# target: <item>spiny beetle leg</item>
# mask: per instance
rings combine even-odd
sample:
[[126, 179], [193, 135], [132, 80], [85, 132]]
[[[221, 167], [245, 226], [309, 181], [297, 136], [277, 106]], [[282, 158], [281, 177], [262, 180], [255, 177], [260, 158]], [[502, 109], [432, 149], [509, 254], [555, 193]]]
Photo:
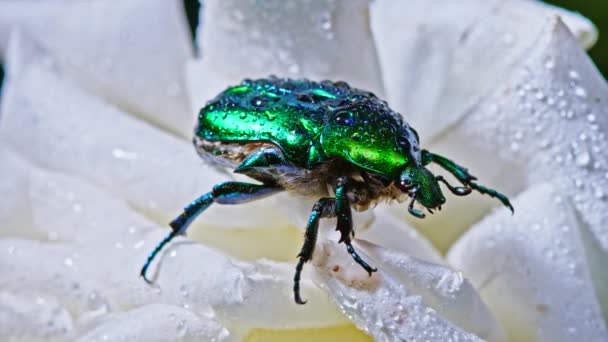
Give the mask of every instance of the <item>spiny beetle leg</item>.
[[370, 275], [377, 270], [369, 266], [356, 252], [351, 244], [351, 237], [353, 229], [352, 214], [350, 204], [348, 200], [347, 191], [348, 184], [353, 182], [344, 176], [338, 179], [336, 191], [336, 204], [337, 230], [339, 230], [341, 234], [340, 242], [344, 242], [346, 245], [347, 251], [359, 265], [363, 267]]
[[303, 245], [298, 255], [299, 260], [296, 266], [296, 271], [294, 277], [294, 285], [293, 289], [294, 293], [294, 299], [297, 304], [305, 304], [306, 302], [301, 299], [300, 292], [300, 282], [302, 269], [304, 264], [312, 259], [312, 257], [317, 238], [319, 222], [320, 218], [331, 217], [334, 215], [335, 199], [331, 198], [322, 198], [315, 203], [308, 221], [305, 233]]
[[146, 274], [151, 263], [161, 250], [174, 238], [179, 235], [183, 235], [193, 220], [204, 211], [213, 203], [222, 204], [240, 204], [266, 197], [282, 190], [281, 188], [274, 186], [237, 182], [224, 182], [215, 186], [212, 191], [203, 195], [185, 207], [182, 213], [170, 223], [172, 230], [155, 248], [149, 255], [140, 272], [140, 274], [146, 282], [151, 283]]
[[491, 189], [473, 182], [470, 182], [468, 185], [472, 188], [479, 192], [483, 194], [486, 194], [492, 197], [494, 197], [501, 201], [501, 203], [510, 209], [512, 213], [514, 213], [514, 209], [507, 196], [504, 195], [500, 193], [493, 189]]
[[377, 268], [373, 268], [358, 255], [351, 243], [351, 241], [345, 241], [347, 252], [352, 256], [356, 263], [357, 263], [367, 271], [369, 276], [371, 276], [373, 272], [377, 272]]
[[426, 150], [422, 150], [422, 156], [423, 164], [425, 165], [431, 162], [435, 163], [449, 172], [464, 185], [469, 187], [479, 192], [496, 198], [501, 201], [501, 203], [510, 209], [512, 213], [514, 213], [514, 209], [509, 200], [508, 197], [500, 193], [493, 189], [491, 189], [473, 182], [477, 178], [468, 173], [468, 170], [449, 159], [440, 155], [432, 153]]

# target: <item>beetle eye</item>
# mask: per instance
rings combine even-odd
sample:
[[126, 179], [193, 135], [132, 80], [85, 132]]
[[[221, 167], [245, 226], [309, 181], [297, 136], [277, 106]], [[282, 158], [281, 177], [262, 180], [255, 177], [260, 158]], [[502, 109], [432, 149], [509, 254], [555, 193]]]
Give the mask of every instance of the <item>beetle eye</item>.
[[401, 179], [398, 184], [398, 186], [402, 191], [407, 192], [411, 190], [414, 187], [413, 182], [407, 179]]
[[335, 117], [335, 120], [338, 124], [346, 126], [351, 126], [355, 123], [354, 117], [352, 112], [346, 111], [342, 111], [338, 113], [337, 113]]

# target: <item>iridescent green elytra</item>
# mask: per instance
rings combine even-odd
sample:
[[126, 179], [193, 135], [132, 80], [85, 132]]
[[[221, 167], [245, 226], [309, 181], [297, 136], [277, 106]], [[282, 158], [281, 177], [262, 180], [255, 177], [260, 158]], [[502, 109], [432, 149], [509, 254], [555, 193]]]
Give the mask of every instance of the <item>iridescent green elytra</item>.
[[[442, 182], [452, 193], [461, 196], [469, 194], [473, 190], [495, 197], [513, 211], [508, 198], [494, 190], [475, 183], [476, 178], [468, 173], [467, 169], [442, 156], [420, 149], [418, 133], [396, 113], [372, 93], [353, 88], [342, 82], [281, 79], [272, 77], [267, 79], [245, 80], [241, 84], [227, 89], [200, 110], [193, 142], [200, 156], [214, 165], [251, 177], [261, 183], [226, 182], [216, 185], [213, 189], [184, 208], [184, 212], [170, 224], [172, 231], [151, 253], [141, 271], [143, 278], [152, 260], [164, 246], [176, 236], [184, 233], [192, 220], [212, 204], [239, 204], [265, 197], [283, 190], [319, 199], [312, 209], [294, 278], [294, 298], [297, 303], [303, 304], [299, 291], [300, 274], [304, 264], [312, 258], [320, 218], [337, 217], [337, 227], [348, 253], [371, 275], [375, 270], [359, 257], [351, 244], [353, 234], [351, 207], [361, 212], [381, 201], [404, 201], [410, 196], [408, 211], [420, 219], [426, 215], [414, 207], [416, 201], [430, 212], [446, 203], [438, 182]], [[464, 186], [454, 187], [441, 176], [435, 176], [425, 166], [432, 162], [437, 164], [452, 174]]]

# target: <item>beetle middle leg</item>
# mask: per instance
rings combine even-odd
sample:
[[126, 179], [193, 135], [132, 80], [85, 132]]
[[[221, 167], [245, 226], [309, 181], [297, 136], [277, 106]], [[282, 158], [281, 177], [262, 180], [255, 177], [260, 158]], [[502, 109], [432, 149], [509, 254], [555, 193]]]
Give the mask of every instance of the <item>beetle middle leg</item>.
[[[435, 163], [452, 174], [456, 179], [464, 185], [483, 194], [486, 194], [492, 197], [494, 197], [501, 201], [501, 203], [507, 207], [514, 213], [514, 210], [507, 196], [504, 195], [493, 189], [488, 188], [474, 182], [477, 178], [469, 173], [467, 169], [459, 165], [447, 158], [437, 154], [432, 153], [426, 150], [422, 150], [422, 162], [424, 166], [431, 162]], [[457, 188], [452, 187], [441, 177], [437, 179], [447, 184], [451, 191], [457, 195], [464, 195], [468, 193]]]
[[151, 263], [156, 256], [163, 248], [168, 243], [177, 236], [184, 234], [192, 221], [213, 203], [222, 204], [238, 204], [245, 203], [266, 197], [283, 190], [275, 185], [243, 183], [244, 182], [226, 182], [220, 183], [213, 187], [212, 191], [203, 195], [185, 207], [183, 213], [170, 223], [172, 230], [155, 248], [149, 255], [140, 273], [146, 282], [150, 283], [150, 280], [146, 277], [146, 273]]
[[346, 177], [341, 177], [337, 180], [336, 197], [336, 208], [337, 224], [336, 228], [341, 234], [340, 242], [344, 242], [346, 246], [347, 251], [359, 265], [365, 269], [371, 277], [373, 272], [377, 272], [377, 269], [370, 266], [357, 253], [351, 243], [351, 237], [353, 233], [352, 210], [348, 199], [347, 192], [349, 183], [354, 182]]
[[304, 244], [298, 256], [299, 260], [296, 266], [296, 272], [294, 278], [294, 299], [297, 304], [305, 304], [300, 295], [300, 281], [302, 269], [304, 264], [311, 260], [316, 242], [318, 231], [319, 218], [337, 217], [337, 223], [336, 230], [340, 232], [341, 236], [339, 242], [344, 242], [346, 246], [347, 251], [359, 265], [365, 269], [370, 276], [378, 270], [370, 266], [359, 256], [352, 245], [351, 238], [353, 231], [352, 214], [350, 205], [347, 194], [347, 187], [350, 179], [342, 177], [337, 180], [336, 198], [322, 198], [314, 205], [306, 228]]
[[294, 299], [297, 304], [305, 304], [306, 302], [301, 299], [300, 292], [300, 281], [302, 269], [304, 264], [312, 259], [313, 254], [317, 239], [319, 222], [320, 218], [335, 217], [335, 206], [336, 200], [333, 198], [322, 198], [315, 203], [314, 205], [306, 227], [303, 245], [298, 255], [299, 260], [296, 266], [296, 272], [294, 276], [294, 285], [293, 289], [294, 293]]

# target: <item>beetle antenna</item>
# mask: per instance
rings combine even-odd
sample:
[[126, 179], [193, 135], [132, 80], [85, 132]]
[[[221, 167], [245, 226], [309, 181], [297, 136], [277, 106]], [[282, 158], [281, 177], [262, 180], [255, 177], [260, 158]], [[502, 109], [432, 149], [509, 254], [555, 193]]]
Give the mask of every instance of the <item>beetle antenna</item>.
[[409, 202], [408, 210], [410, 214], [418, 218], [425, 218], [425, 214], [419, 210], [418, 210], [413, 207], [415, 202], [418, 190], [418, 188], [415, 188], [412, 192], [412, 199], [410, 203]]
[[466, 187], [455, 187], [448, 183], [443, 176], [437, 176], [435, 180], [440, 181], [444, 183], [452, 193], [458, 196], [465, 196], [471, 193], [473, 189]]

